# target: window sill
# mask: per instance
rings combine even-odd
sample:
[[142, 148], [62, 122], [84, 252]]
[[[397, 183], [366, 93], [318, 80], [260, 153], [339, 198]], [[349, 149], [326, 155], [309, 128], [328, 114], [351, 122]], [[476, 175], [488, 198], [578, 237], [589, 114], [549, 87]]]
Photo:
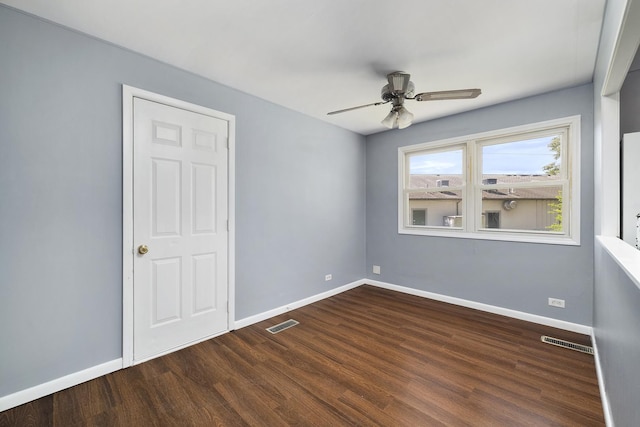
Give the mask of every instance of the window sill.
[[400, 227], [397, 232], [400, 234], [438, 237], [500, 241], [527, 243], [573, 246], [580, 246], [580, 240], [565, 236], [543, 235], [545, 234], [535, 235], [526, 233], [490, 232], [468, 232], [461, 230], [420, 229], [416, 228]]

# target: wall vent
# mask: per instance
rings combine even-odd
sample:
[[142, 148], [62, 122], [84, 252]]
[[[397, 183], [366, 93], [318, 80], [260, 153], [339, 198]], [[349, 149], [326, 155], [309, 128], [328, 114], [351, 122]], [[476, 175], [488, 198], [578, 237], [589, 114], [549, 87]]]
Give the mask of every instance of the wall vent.
[[289, 319], [289, 320], [268, 328], [266, 328], [266, 330], [273, 334], [275, 334], [289, 328], [299, 324], [299, 322], [295, 320], [291, 319]]
[[546, 343], [565, 348], [585, 353], [593, 355], [594, 353], [592, 347], [579, 344], [559, 339], [547, 336], [541, 336], [541, 341]]

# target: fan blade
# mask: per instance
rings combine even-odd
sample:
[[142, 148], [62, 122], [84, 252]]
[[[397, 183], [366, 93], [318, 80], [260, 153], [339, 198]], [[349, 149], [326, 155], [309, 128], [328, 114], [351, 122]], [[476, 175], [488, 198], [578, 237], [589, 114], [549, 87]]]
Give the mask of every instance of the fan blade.
[[446, 91], [430, 92], [420, 93], [415, 95], [414, 99], [418, 101], [448, 100], [455, 99], [470, 99], [475, 98], [481, 94], [481, 89], [474, 89], [450, 90]]
[[393, 93], [406, 93], [410, 79], [410, 74], [399, 72], [395, 72], [387, 75], [389, 86], [389, 90]]
[[358, 109], [359, 109], [371, 106], [375, 106], [385, 104], [389, 102], [390, 101], [379, 101], [381, 102], [369, 103], [371, 104], [362, 105], [345, 109], [334, 111], [327, 113], [327, 115], [333, 115]]

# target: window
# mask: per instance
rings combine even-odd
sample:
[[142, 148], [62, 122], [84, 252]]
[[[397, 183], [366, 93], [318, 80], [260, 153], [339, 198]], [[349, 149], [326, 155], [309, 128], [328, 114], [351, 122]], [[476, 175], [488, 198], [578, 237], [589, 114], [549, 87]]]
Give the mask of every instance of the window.
[[499, 211], [495, 211], [493, 212], [486, 212], [485, 216], [486, 220], [485, 225], [483, 225], [487, 228], [494, 228], [498, 229], [501, 228], [500, 225], [500, 213]]
[[580, 117], [567, 118], [446, 140], [399, 148], [399, 233], [414, 234], [558, 244], [579, 244], [579, 137]]
[[413, 208], [412, 211], [412, 225], [427, 225], [426, 218], [427, 213], [426, 209], [417, 209]]

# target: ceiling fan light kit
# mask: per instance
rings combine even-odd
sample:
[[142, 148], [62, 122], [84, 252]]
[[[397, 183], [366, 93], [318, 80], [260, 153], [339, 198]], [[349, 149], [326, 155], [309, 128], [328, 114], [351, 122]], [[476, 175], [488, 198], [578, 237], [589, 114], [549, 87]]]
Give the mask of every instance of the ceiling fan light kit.
[[401, 107], [398, 111], [398, 128], [403, 129], [411, 125], [414, 117], [415, 116], [404, 107]]
[[367, 107], [385, 104], [392, 103], [392, 108], [388, 115], [380, 122], [385, 126], [391, 129], [396, 127], [403, 129], [411, 125], [414, 117], [403, 105], [404, 101], [408, 99], [418, 101], [452, 100], [457, 99], [472, 99], [477, 97], [481, 94], [481, 90], [476, 88], [472, 89], [466, 89], [419, 93], [414, 96], [415, 88], [414, 84], [410, 80], [410, 74], [402, 72], [394, 72], [387, 75], [388, 84], [384, 85], [381, 90], [381, 95], [382, 101], [330, 112], [327, 115], [332, 115]]
[[414, 115], [405, 108], [405, 107], [401, 105], [399, 106], [394, 106], [388, 115], [383, 119], [381, 123], [385, 126], [390, 129], [397, 127], [400, 129], [403, 129], [411, 125], [414, 117]]

